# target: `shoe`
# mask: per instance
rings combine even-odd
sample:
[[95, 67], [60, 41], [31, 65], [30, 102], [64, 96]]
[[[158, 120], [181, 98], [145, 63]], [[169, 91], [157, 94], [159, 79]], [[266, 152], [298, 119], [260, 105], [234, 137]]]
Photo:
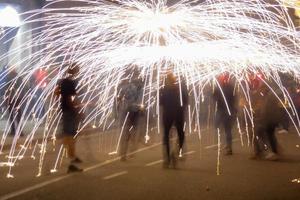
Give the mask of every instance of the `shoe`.
[[267, 160], [272, 161], [277, 161], [279, 159], [278, 155], [272, 152], [271, 152], [269, 153], [265, 156], [266, 161]]
[[72, 163], [82, 163], [82, 160], [77, 157], [70, 162]]
[[130, 159], [134, 158], [134, 154], [129, 154], [128, 157]]
[[74, 165], [70, 164], [72, 165], [69, 165], [67, 173], [80, 172], [84, 171], [82, 170], [84, 169], [79, 168]]
[[120, 159], [120, 161], [125, 162], [127, 160], [126, 156], [122, 156]]
[[257, 154], [254, 154], [250, 156], [249, 159], [252, 160], [260, 160], [261, 158], [261, 156]]
[[178, 156], [178, 161], [182, 161], [182, 162], [186, 161], [186, 156], [182, 155]]
[[233, 153], [231, 148], [229, 147], [225, 147], [224, 150], [225, 151], [224, 155], [232, 155]]
[[227, 156], [229, 155], [233, 155], [233, 152], [231, 151], [227, 151], [223, 154]]
[[185, 161], [186, 159], [186, 157], [183, 152], [182, 149], [179, 149], [178, 156], [178, 160], [181, 161]]

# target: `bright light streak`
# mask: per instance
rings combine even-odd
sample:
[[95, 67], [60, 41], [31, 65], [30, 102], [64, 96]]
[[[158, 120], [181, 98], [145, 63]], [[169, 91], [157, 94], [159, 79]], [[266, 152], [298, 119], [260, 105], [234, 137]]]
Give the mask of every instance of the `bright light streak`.
[[13, 163], [5, 162], [0, 162], [0, 167], [11, 167], [15, 165]]
[[[65, 8], [59, 7], [63, 0], [52, 0], [45, 8], [28, 12], [26, 16], [33, 15], [24, 21], [21, 25], [43, 24], [35, 28], [32, 39], [14, 48], [7, 54], [0, 57], [0, 61], [9, 57], [10, 61], [8, 71], [13, 71], [14, 65], [22, 66], [19, 71], [19, 76], [5, 85], [0, 85], [0, 89], [5, 88], [7, 96], [17, 82], [17, 78], [22, 78], [22, 84], [14, 95], [15, 99], [20, 96], [23, 113], [17, 128], [17, 136], [24, 130], [25, 126], [31, 119], [26, 113], [34, 113], [36, 121], [30, 133], [27, 133], [23, 146], [26, 150], [35, 136], [39, 128], [43, 128], [43, 140], [40, 154], [39, 171], [40, 175], [47, 149], [48, 139], [57, 134], [61, 113], [58, 105], [59, 99], [55, 98], [54, 91], [58, 80], [65, 76], [66, 66], [73, 62], [78, 63], [81, 67], [79, 77], [78, 95], [83, 106], [81, 110], [87, 112], [86, 118], [81, 124], [80, 131], [85, 127], [110, 127], [113, 117], [115, 100], [118, 93], [117, 89], [125, 77], [130, 77], [127, 71], [132, 71], [133, 67], [137, 66], [141, 77], [145, 82], [143, 106], [150, 117], [150, 109], [157, 109], [159, 89], [163, 82], [165, 70], [173, 70], [176, 75], [182, 77], [192, 89], [192, 96], [199, 102], [203, 87], [208, 84], [219, 74], [225, 71], [230, 72], [232, 76], [240, 80], [246, 77], [247, 72], [258, 72], [263, 73], [265, 77], [272, 77], [278, 81], [278, 72], [288, 72], [299, 78], [300, 72], [300, 36], [293, 26], [285, 8], [281, 4], [273, 5], [261, 0], [211, 0], [196, 4], [192, 1], [183, 0], [169, 7], [164, 0], [149, 1], [125, 0], [118, 4], [113, 4], [103, 0], [75, 1], [85, 5]], [[37, 70], [42, 68], [47, 71], [48, 82], [39, 95], [39, 85], [30, 89], [26, 87]], [[15, 163], [18, 153], [15, 148], [19, 137], [15, 137], [8, 159], [8, 163]], [[199, 106], [196, 102], [197, 129], [201, 139], [199, 117]], [[26, 56], [19, 60], [17, 54], [36, 49], [31, 55]], [[8, 125], [1, 140], [0, 147], [4, 146], [9, 130]], [[45, 113], [38, 113], [41, 106], [47, 107]], [[150, 138], [147, 131], [145, 138], [147, 143]], [[43, 14], [42, 18], [36, 19], [36, 14]], [[27, 32], [20, 32], [21, 37]]]
[[220, 173], [220, 162], [221, 146], [221, 139], [220, 130], [221, 129], [217, 128], [217, 136], [218, 140], [216, 141], [218, 141], [217, 148], [218, 146], [217, 155], [217, 160], [216, 173], [219, 177]]

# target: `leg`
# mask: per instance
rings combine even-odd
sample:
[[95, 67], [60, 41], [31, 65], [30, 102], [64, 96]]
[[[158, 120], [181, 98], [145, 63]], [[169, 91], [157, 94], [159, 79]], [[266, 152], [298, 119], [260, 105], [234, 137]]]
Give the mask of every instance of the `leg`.
[[8, 118], [10, 125], [10, 135], [14, 136], [16, 134], [15, 121], [14, 123], [15, 118], [15, 114], [14, 110], [10, 104], [8, 108], [9, 114], [9, 120]]
[[290, 120], [290, 119], [287, 113], [285, 112], [284, 111], [284, 116], [282, 124], [282, 128], [287, 131], [289, 130]]
[[62, 117], [63, 121], [63, 132], [64, 136], [63, 141], [64, 144], [67, 149], [68, 155], [71, 161], [70, 160], [70, 164], [68, 168], [68, 173], [73, 172], [79, 172], [84, 171], [80, 168], [73, 164], [77, 163], [81, 163], [81, 160], [76, 157], [75, 152], [75, 145], [76, 139], [74, 139], [78, 126], [78, 117], [76, 113], [74, 112], [64, 112]]
[[[163, 143], [164, 151], [163, 149], [164, 155], [164, 165], [169, 165], [170, 161], [170, 151], [169, 134], [170, 130], [172, 126], [173, 121], [172, 118], [169, 117], [171, 116], [164, 116], [163, 125], [164, 123], [164, 130]], [[163, 114], [165, 115], [165, 113]]]
[[179, 116], [178, 115], [175, 122], [176, 130], [177, 128], [178, 137], [179, 145], [179, 149], [181, 149], [182, 151], [183, 147], [185, 138], [185, 134], [183, 129], [184, 121], [183, 113], [180, 113]]
[[126, 160], [126, 158], [128, 146], [129, 141], [131, 136], [130, 131], [130, 130], [134, 124], [133, 123], [134, 117], [132, 112], [129, 112], [127, 119], [127, 121], [125, 123], [123, 135], [121, 137], [120, 152], [121, 160], [124, 161]]
[[262, 150], [261, 145], [260, 145], [265, 139], [264, 134], [265, 136], [265, 129], [263, 125], [259, 122], [257, 122], [255, 123], [254, 136], [255, 137], [254, 140], [253, 148], [254, 152], [254, 157], [258, 157], [261, 156]]
[[268, 126], [266, 131], [267, 137], [267, 138], [269, 142], [270, 147], [273, 153], [277, 154], [278, 153], [277, 144], [277, 140], [275, 135], [275, 131], [276, 125], [272, 124]]
[[63, 139], [64, 146], [67, 148], [67, 152], [70, 159], [71, 160], [68, 169], [68, 173], [75, 172], [79, 172], [83, 171], [83, 170], [75, 165], [75, 163], [81, 163], [82, 161], [78, 158], [76, 157], [75, 152], [75, 145], [76, 139], [73, 138], [73, 136], [65, 136]]
[[75, 153], [75, 147], [76, 139], [73, 137], [76, 135], [78, 127], [79, 121], [78, 117], [76, 114], [76, 113], [69, 112], [65, 112], [62, 117], [63, 121], [63, 125], [64, 143], [67, 149], [68, 153], [68, 155], [71, 160], [72, 161], [76, 159], [79, 160], [76, 156]]
[[73, 136], [64, 136], [63, 141], [63, 145], [64, 143], [65, 148], [67, 148], [68, 157], [72, 160], [74, 160], [76, 156], [75, 155], [75, 138], [74, 140]]
[[[19, 109], [16, 114], [15, 123], [15, 127], [17, 128], [21, 120], [22, 112], [22, 111], [23, 110]], [[20, 136], [24, 136], [24, 133], [22, 132], [21, 131]]]
[[137, 149], [137, 143], [139, 132], [138, 122], [140, 121], [139, 119], [140, 117], [139, 112], [135, 112], [133, 113], [132, 122], [132, 132], [130, 133], [131, 137], [129, 138], [131, 138], [130, 145], [130, 152], [132, 152]]
[[232, 121], [231, 117], [227, 117], [229, 118], [223, 120], [223, 124], [225, 132], [226, 142], [226, 146], [227, 152], [225, 153], [229, 154], [232, 154]]
[[126, 159], [127, 150], [128, 146], [129, 137], [129, 133], [126, 129], [121, 137], [120, 150], [121, 161], [125, 161]]

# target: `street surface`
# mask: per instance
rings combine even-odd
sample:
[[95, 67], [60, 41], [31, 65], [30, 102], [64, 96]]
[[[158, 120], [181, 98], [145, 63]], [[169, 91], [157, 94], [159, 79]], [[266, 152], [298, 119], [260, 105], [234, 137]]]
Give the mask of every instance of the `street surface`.
[[[116, 154], [108, 155], [115, 150], [118, 139], [117, 131], [113, 130], [105, 133], [94, 133], [81, 137], [78, 142], [78, 154], [84, 162], [81, 166], [85, 172], [67, 174], [68, 159], [59, 160], [57, 173], [50, 173], [54, 168], [60, 145], [58, 140], [54, 147], [49, 143], [45, 159], [41, 176], [37, 177], [39, 157], [35, 155], [35, 161], [31, 157], [31, 151], [11, 169], [14, 178], [7, 179], [8, 167], [0, 167], [0, 200], [9, 199], [36, 200], [41, 199], [45, 200], [60, 199], [128, 199], [133, 200], [162, 199], [167, 200], [182, 199], [193, 200], [200, 199], [211, 200], [215, 199], [246, 200], [270, 200], [300, 200], [300, 184], [296, 183], [294, 179], [300, 178], [300, 137], [293, 131], [287, 134], [277, 134], [282, 153], [280, 161], [253, 160], [249, 159], [251, 150], [247, 145], [247, 136], [242, 136], [244, 146], [241, 145], [240, 135], [235, 133], [233, 156], [224, 156], [221, 147], [219, 167], [218, 164], [218, 140], [213, 130], [203, 130], [201, 143], [197, 134], [187, 134], [187, 149], [185, 153], [186, 161], [178, 161], [178, 169], [162, 169], [162, 156], [161, 135], [152, 134], [150, 143], [146, 145], [141, 143], [126, 162], [121, 162]], [[2, 154], [0, 158], [1, 163], [7, 154]], [[220, 175], [216, 174], [219, 168]]]

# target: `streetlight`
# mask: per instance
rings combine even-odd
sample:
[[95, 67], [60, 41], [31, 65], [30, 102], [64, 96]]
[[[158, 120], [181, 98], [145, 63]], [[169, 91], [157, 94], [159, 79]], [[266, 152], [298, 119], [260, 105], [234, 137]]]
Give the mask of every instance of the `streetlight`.
[[18, 27], [22, 24], [21, 23], [18, 12], [12, 7], [8, 5], [3, 8], [0, 8], [0, 19], [4, 19], [5, 20], [0, 20], [0, 27]]

